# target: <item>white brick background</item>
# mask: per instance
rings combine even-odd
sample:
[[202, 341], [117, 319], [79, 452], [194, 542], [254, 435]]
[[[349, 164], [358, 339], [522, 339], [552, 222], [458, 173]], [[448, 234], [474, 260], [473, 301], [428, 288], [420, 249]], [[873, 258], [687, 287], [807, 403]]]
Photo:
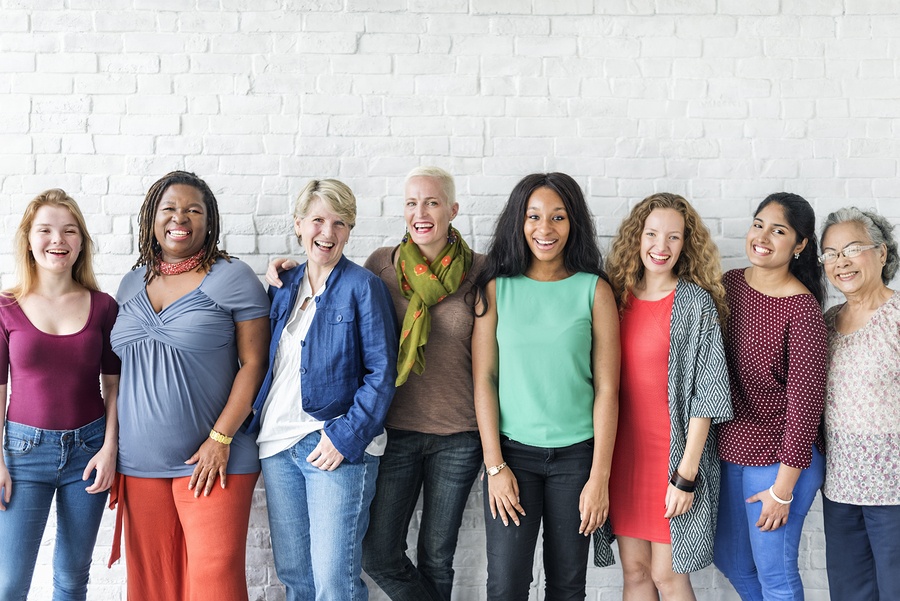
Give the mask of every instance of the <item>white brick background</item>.
[[[485, 251], [498, 211], [515, 182], [528, 172], [558, 170], [573, 174], [585, 189], [605, 245], [630, 204], [654, 191], [679, 192], [695, 203], [716, 235], [728, 267], [744, 264], [742, 237], [754, 205], [771, 191], [790, 190], [809, 198], [820, 216], [847, 203], [874, 208], [900, 222], [900, 142], [900, 4], [888, 0], [257, 0], [0, 0], [0, 271], [4, 288], [14, 284], [11, 237], [27, 201], [47, 187], [62, 187], [80, 202], [99, 247], [97, 266], [103, 287], [111, 293], [135, 259], [136, 212], [150, 183], [172, 168], [189, 169], [205, 177], [217, 194], [224, 219], [224, 246], [262, 272], [269, 257], [297, 252], [287, 215], [293, 198], [309, 177], [338, 177], [358, 194], [360, 216], [346, 253], [359, 262], [378, 246], [397, 242], [403, 231], [400, 195], [404, 173], [418, 164], [439, 164], [456, 175], [461, 209], [456, 225], [478, 250]], [[471, 497], [458, 547], [456, 600], [483, 599], [485, 565], [480, 492]], [[247, 553], [252, 600], [283, 600], [272, 566], [262, 489], [254, 505]], [[819, 504], [807, 522], [800, 560], [809, 600], [828, 599]], [[124, 565], [106, 570], [113, 521], [110, 514], [101, 529], [89, 599], [124, 600]], [[701, 601], [737, 599], [720, 574], [710, 567], [692, 578]], [[589, 570], [589, 601], [620, 598], [620, 570]], [[30, 598], [50, 598], [50, 524]], [[537, 565], [533, 599], [541, 599], [542, 572]]]

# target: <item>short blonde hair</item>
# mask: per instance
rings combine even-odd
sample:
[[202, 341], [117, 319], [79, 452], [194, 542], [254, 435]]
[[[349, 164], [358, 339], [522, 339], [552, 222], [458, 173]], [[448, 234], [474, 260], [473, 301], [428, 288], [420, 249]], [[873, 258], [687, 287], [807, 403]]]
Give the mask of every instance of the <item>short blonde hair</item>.
[[92, 264], [93, 241], [88, 232], [85, 220], [76, 201], [61, 189], [50, 189], [41, 193], [28, 204], [15, 234], [15, 250], [16, 268], [19, 278], [18, 284], [3, 295], [14, 297], [17, 301], [33, 291], [37, 284], [37, 268], [33, 254], [29, 249], [29, 237], [37, 211], [44, 206], [59, 207], [67, 209], [73, 217], [82, 237], [82, 249], [72, 268], [72, 277], [79, 284], [87, 289], [95, 291], [99, 290]]
[[415, 168], [408, 173], [403, 184], [406, 185], [413, 177], [430, 177], [437, 180], [441, 189], [444, 194], [447, 204], [451, 206], [457, 202], [456, 198], [455, 185], [452, 175], [442, 168], [435, 166], [421, 166]]
[[320, 199], [328, 205], [330, 209], [338, 215], [351, 229], [355, 226], [356, 216], [356, 199], [350, 188], [345, 184], [335, 179], [314, 180], [314, 179], [309, 181], [299, 194], [294, 207], [294, 220], [301, 219], [307, 216], [310, 206], [314, 200]]

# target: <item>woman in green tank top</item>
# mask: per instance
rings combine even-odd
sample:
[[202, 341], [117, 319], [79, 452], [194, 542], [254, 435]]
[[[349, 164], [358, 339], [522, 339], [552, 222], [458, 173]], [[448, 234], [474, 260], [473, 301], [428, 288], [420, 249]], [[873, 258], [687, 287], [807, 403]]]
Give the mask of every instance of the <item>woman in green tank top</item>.
[[[543, 553], [547, 600], [584, 599], [589, 535], [608, 528], [608, 481], [615, 438], [619, 373], [619, 331], [615, 299], [604, 274], [591, 214], [578, 184], [567, 174], [530, 174], [516, 185], [498, 221], [484, 271], [476, 283], [478, 294], [473, 340], [473, 370], [476, 412], [487, 474], [484, 491], [488, 568], [488, 600], [528, 599], [538, 533], [543, 523]], [[608, 546], [600, 552], [609, 557]]]

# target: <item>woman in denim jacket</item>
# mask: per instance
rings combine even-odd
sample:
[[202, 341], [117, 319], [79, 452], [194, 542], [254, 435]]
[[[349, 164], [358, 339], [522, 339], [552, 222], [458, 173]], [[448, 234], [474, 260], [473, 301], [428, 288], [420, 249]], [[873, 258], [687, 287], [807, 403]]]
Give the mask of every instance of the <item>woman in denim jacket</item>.
[[272, 336], [269, 369], [254, 405], [255, 415], [250, 429], [259, 429], [260, 456], [267, 493], [270, 530], [278, 578], [285, 584], [288, 601], [310, 599], [367, 600], [367, 589], [361, 578], [361, 543], [368, 524], [368, 508], [374, 494], [379, 458], [385, 447], [383, 422], [394, 393], [398, 345], [396, 321], [389, 292], [378, 276], [344, 258], [342, 252], [356, 219], [355, 199], [349, 188], [337, 180], [312, 180], [300, 194], [295, 207], [295, 231], [307, 255], [307, 262], [282, 274], [283, 288], [270, 288]]

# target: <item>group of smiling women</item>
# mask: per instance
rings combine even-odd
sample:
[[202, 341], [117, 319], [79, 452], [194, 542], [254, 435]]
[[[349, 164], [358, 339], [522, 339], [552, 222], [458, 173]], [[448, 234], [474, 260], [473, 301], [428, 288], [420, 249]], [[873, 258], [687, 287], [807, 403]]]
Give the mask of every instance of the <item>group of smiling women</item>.
[[[245, 549], [254, 486], [263, 472], [275, 568], [290, 600], [365, 600], [364, 569], [392, 600], [451, 600], [453, 559], [467, 497], [482, 473], [489, 600], [527, 600], [538, 537], [542, 530], [545, 600], [584, 599], [591, 539], [596, 566], [614, 563], [610, 542], [618, 540], [626, 599], [694, 600], [689, 574], [715, 562], [744, 600], [803, 599], [798, 563], [803, 522], [820, 487], [823, 491], [830, 592], [833, 600], [900, 599], [900, 296], [888, 287], [900, 263], [891, 224], [875, 212], [849, 208], [828, 214], [818, 243], [812, 206], [797, 194], [772, 193], [755, 210], [744, 247], [751, 266], [722, 274], [718, 250], [697, 211], [680, 195], [657, 192], [632, 207], [602, 261], [589, 205], [575, 180], [562, 173], [532, 174], [518, 182], [499, 216], [487, 255], [475, 254], [452, 223], [459, 209], [452, 176], [437, 167], [419, 167], [406, 176], [404, 195], [406, 231], [399, 245], [377, 249], [361, 268], [342, 255], [357, 217], [355, 195], [339, 180], [313, 180], [299, 193], [292, 220], [306, 261], [274, 260], [267, 274], [268, 294], [249, 266], [219, 248], [220, 219], [214, 193], [202, 179], [186, 171], [167, 174], [150, 188], [139, 214], [138, 259], [113, 299], [99, 291], [92, 266], [92, 241], [77, 203], [62, 190], [48, 190], [30, 202], [14, 238], [19, 282], [0, 297], [0, 395], [7, 404], [0, 481], [0, 599], [26, 599], [52, 499], [57, 498], [53, 599], [85, 599], [93, 549], [108, 491], [117, 513], [112, 563], [123, 529], [129, 600], [246, 600]], [[421, 496], [415, 564], [407, 553], [407, 534]], [[846, 300], [824, 312], [826, 276]]]

